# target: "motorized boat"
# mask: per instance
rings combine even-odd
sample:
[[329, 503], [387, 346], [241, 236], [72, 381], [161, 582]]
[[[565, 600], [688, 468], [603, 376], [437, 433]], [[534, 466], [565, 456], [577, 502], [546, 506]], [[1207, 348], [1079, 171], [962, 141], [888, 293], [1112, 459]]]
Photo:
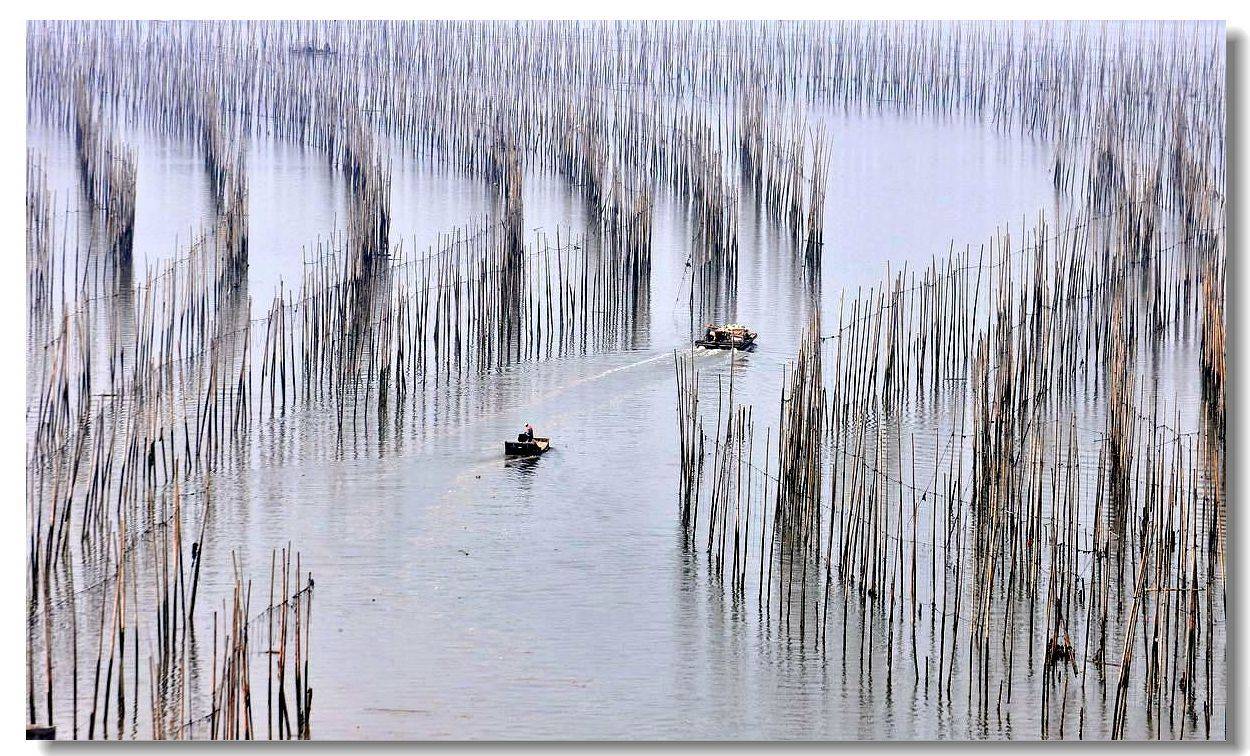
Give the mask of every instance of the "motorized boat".
[[550, 439], [546, 437], [533, 437], [532, 440], [523, 440], [523, 434], [515, 441], [505, 441], [505, 456], [513, 457], [532, 456], [537, 456], [546, 452], [550, 446]]
[[748, 350], [754, 346], [757, 334], [741, 324], [731, 324], [723, 326], [718, 326], [709, 324], [705, 329], [703, 338], [696, 341], [696, 345], [711, 349], [725, 349]]

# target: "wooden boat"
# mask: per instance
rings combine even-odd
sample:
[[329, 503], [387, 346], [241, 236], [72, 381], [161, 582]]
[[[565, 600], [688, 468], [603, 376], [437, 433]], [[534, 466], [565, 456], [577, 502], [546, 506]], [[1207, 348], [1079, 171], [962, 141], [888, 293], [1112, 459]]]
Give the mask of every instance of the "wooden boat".
[[548, 450], [550, 445], [550, 440], [546, 437], [534, 437], [532, 441], [505, 441], [505, 456], [535, 456], [540, 455]]
[[732, 324], [724, 326], [708, 325], [705, 331], [704, 338], [696, 341], [696, 345], [711, 349], [728, 349], [747, 350], [753, 348], [757, 334], [740, 324]]

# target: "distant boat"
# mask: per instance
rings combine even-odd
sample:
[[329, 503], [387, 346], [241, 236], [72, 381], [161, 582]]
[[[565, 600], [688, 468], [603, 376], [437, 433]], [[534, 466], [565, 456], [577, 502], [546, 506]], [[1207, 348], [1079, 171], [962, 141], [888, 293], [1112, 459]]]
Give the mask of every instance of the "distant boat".
[[291, 53], [298, 55], [318, 56], [327, 55], [334, 55], [337, 53], [330, 48], [328, 44], [321, 48], [310, 45], [306, 45], [302, 47], [291, 47]]
[[535, 437], [531, 440], [527, 441], [520, 440], [512, 441], [505, 441], [505, 456], [537, 456], [542, 454], [547, 451], [550, 445], [550, 440], [546, 437]]
[[710, 325], [706, 327], [704, 338], [697, 340], [696, 345], [711, 349], [728, 349], [747, 350], [753, 348], [758, 334], [739, 324], [731, 324], [723, 326]]

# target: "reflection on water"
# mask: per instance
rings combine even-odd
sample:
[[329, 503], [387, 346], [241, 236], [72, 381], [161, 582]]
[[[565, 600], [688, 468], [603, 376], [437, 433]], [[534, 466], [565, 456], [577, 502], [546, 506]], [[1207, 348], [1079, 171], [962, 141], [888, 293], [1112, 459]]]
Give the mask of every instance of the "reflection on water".
[[[511, 458], [507, 459], [504, 463], [505, 467], [519, 486], [521, 491], [528, 494], [532, 491], [532, 483], [544, 454]], [[546, 453], [554, 453], [554, 447]]]

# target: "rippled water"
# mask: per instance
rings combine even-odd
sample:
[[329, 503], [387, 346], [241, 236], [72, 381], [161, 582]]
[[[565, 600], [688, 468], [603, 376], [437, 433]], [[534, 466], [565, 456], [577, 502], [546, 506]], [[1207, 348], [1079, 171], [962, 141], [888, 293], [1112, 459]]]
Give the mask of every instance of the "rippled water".
[[[205, 561], [204, 595], [223, 597], [232, 581], [226, 550], [237, 549], [245, 573], [263, 582], [273, 549], [292, 542], [317, 581], [311, 622], [314, 738], [911, 738], [1038, 737], [1038, 716], [972, 720], [965, 705], [901, 675], [887, 688], [882, 658], [874, 655], [862, 671], [856, 638], [832, 638], [823, 650], [760, 619], [754, 599], [738, 605], [713, 584], [703, 563], [684, 546], [677, 515], [677, 439], [672, 351], [688, 344], [689, 218], [682, 199], [661, 193], [656, 201], [649, 325], [637, 348], [515, 365], [498, 373], [424, 387], [423, 407], [398, 428], [361, 435], [336, 448], [331, 418], [312, 409], [253, 425], [250, 464], [214, 476], [206, 542], [221, 552]], [[833, 145], [822, 274], [824, 317], [835, 317], [839, 296], [878, 285], [888, 270], [919, 269], [954, 246], [979, 245], [1009, 224], [1016, 229], [1055, 207], [1050, 148], [973, 123], [825, 114]], [[320, 155], [280, 141], [256, 140], [248, 150], [250, 249], [248, 287], [254, 316], [264, 312], [276, 287], [299, 282], [303, 261], [344, 222], [345, 185]], [[794, 356], [806, 317], [800, 265], [744, 199], [737, 319], [759, 330], [759, 349], [735, 362], [735, 392], [757, 408], [757, 425], [774, 424], [785, 363]], [[171, 257], [209, 220], [212, 201], [195, 146], [137, 132], [129, 137], [139, 159], [135, 267]], [[435, 244], [439, 234], [496, 210], [486, 186], [392, 154], [392, 238], [417, 251]], [[530, 234], [583, 230], [588, 213], [562, 178], [531, 173], [524, 181], [525, 227]], [[29, 144], [44, 151], [52, 188], [73, 203], [75, 179], [70, 136], [32, 124]], [[527, 421], [554, 440], [552, 451], [537, 460], [504, 461], [499, 446]], [[1173, 366], [1182, 403], [1198, 402], [1185, 345], [1162, 360]], [[731, 370], [727, 354], [699, 355], [709, 392]], [[1014, 696], [1038, 697], [1039, 670], [1018, 672]], [[1090, 715], [1087, 734], [1106, 737], [1112, 700]], [[935, 669], [933, 637], [919, 640], [922, 674]], [[87, 592], [79, 622], [92, 627], [101, 598]], [[918, 416], [910, 422], [936, 427], [942, 419]]]

